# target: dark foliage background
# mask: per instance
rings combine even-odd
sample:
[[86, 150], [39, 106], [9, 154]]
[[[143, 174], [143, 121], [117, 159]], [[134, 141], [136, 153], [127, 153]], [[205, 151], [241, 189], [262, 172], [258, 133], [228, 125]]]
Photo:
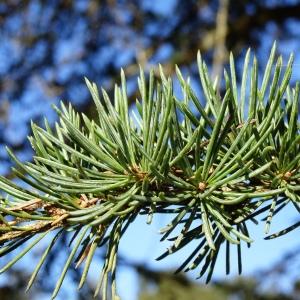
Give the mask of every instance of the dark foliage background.
[[[30, 119], [39, 123], [45, 115], [53, 126], [56, 117], [50, 106], [62, 99], [72, 102], [78, 109], [92, 116], [94, 109], [82, 76], [86, 76], [110, 91], [114, 82], [119, 80], [119, 69], [123, 67], [128, 79], [128, 90], [134, 101], [136, 88], [136, 78], [139, 63], [146, 71], [160, 62], [164, 67], [167, 74], [173, 75], [175, 64], [180, 64], [183, 73], [189, 73], [196, 88], [198, 76], [195, 63], [197, 50], [200, 49], [211, 68], [213, 76], [221, 75], [221, 69], [227, 64], [229, 48], [239, 59], [249, 46], [254, 48], [260, 62], [264, 62], [272, 43], [276, 38], [281, 53], [286, 54], [292, 51], [296, 53], [294, 80], [300, 77], [299, 51], [300, 45], [300, 1], [245, 1], [236, 1], [222, 0], [215, 1], [145, 0], [122, 1], [112, 0], [101, 1], [91, 0], [55, 0], [51, 1], [27, 0], [7, 0], [0, 2], [0, 173], [10, 176], [10, 164], [4, 146], [9, 145], [22, 160], [30, 160], [32, 153], [26, 137], [30, 132]], [[204, 290], [187, 279], [185, 285], [167, 273], [158, 273], [127, 262], [130, 267], [142, 274], [144, 290], [141, 295], [141, 299], [183, 299], [183, 294], [188, 299], [198, 299], [196, 295]], [[238, 299], [254, 299], [252, 294], [257, 284], [245, 279], [245, 288], [237, 292]], [[52, 268], [49, 263], [44, 275], [49, 280], [42, 280], [36, 291], [46, 293], [52, 286], [50, 277]], [[230, 296], [230, 283], [225, 281], [218, 284], [218, 294]], [[22, 287], [24, 274], [15, 272], [10, 275], [18, 282], [14, 287]], [[4, 281], [0, 296], [4, 300], [11, 286]], [[77, 299], [88, 299], [89, 286], [79, 295]], [[295, 283], [295, 290], [285, 299], [296, 299], [298, 289]], [[175, 284], [178, 288], [173, 294], [169, 295], [167, 290]], [[291, 263], [291, 257], [286, 256], [281, 264]], [[280, 299], [257, 295], [255, 299]], [[76, 270], [71, 275], [69, 285], [76, 277]], [[61, 260], [62, 253], [51, 258]], [[18, 299], [15, 294], [9, 299]], [[231, 283], [240, 288], [241, 284]], [[25, 299], [22, 293], [19, 299]], [[20, 293], [15, 288], [11, 291]]]

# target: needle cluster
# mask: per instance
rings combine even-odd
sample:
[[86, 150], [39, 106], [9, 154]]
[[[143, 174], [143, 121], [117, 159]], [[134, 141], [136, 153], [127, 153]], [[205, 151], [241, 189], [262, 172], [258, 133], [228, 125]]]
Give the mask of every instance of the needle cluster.
[[[299, 103], [299, 83], [293, 88], [289, 86], [292, 69], [293, 55], [289, 60], [287, 67], [282, 68], [282, 57], [276, 58], [276, 48], [274, 44], [260, 83], [256, 58], [250, 64], [250, 50], [246, 55], [239, 89], [237, 82], [234, 59], [230, 55], [230, 73], [224, 72], [225, 93], [219, 92], [218, 82], [212, 82], [206, 65], [198, 53], [198, 67], [204, 99], [200, 99], [177, 67], [176, 74], [182, 90], [182, 97], [174, 94], [172, 79], [165, 76], [161, 67], [157, 77], [152, 70], [147, 76], [141, 69], [138, 83], [140, 94], [132, 112], [128, 106], [125, 75], [121, 71], [121, 84], [115, 86], [113, 99], [103, 90], [99, 93], [96, 85], [86, 80], [98, 113], [97, 120], [90, 120], [86, 115], [75, 112], [71, 105], [55, 108], [60, 119], [52, 129], [46, 121], [44, 129], [32, 123], [31, 144], [35, 152], [32, 162], [23, 163], [8, 149], [10, 155], [15, 164], [13, 171], [29, 188], [24, 188], [5, 178], [0, 176], [0, 187], [2, 194], [0, 205], [0, 256], [4, 256], [27, 242], [14, 258], [1, 268], [1, 274], [13, 265], [43, 239], [47, 239], [47, 246], [31, 277], [28, 288], [32, 285], [55, 243], [66, 233], [70, 236], [70, 253], [59, 277], [52, 298], [56, 297], [71, 264], [84, 265], [79, 288], [84, 284], [93, 258], [98, 248], [106, 246], [107, 253], [95, 293], [102, 292], [102, 299], [106, 299], [109, 288], [112, 299], [118, 299], [116, 288], [116, 273], [118, 246], [122, 236], [138, 215], [148, 215], [147, 221], [150, 225], [153, 216], [164, 213], [174, 218], [161, 230], [162, 240], [169, 240], [172, 244], [158, 259], [168, 256], [197, 240], [197, 246], [186, 259], [181, 262], [177, 271], [199, 268], [199, 276], [207, 274], [207, 282], [211, 279], [220, 248], [224, 245], [226, 250], [226, 273], [230, 271], [230, 248], [238, 247], [238, 268], [241, 273], [241, 243], [249, 245], [254, 241], [247, 229], [248, 222], [257, 222], [256, 217], [264, 213], [265, 230], [268, 234], [272, 219], [285, 205], [292, 204], [299, 213], [300, 189], [300, 141], [298, 115]], [[270, 236], [266, 239], [274, 238], [290, 231], [300, 225], [299, 223]]]

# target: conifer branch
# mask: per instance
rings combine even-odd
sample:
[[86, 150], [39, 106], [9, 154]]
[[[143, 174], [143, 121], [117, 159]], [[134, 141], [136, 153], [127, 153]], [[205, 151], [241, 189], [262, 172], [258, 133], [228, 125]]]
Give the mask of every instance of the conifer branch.
[[[191, 87], [189, 79], [184, 79], [178, 67], [176, 72], [182, 91], [183, 99], [174, 94], [172, 78], [167, 78], [160, 67], [160, 78], [155, 78], [153, 70], [147, 77], [141, 69], [139, 80], [140, 99], [136, 103], [137, 115], [132, 114], [128, 106], [125, 75], [121, 71], [121, 86], [116, 85], [112, 100], [103, 89], [100, 95], [96, 85], [86, 80], [98, 113], [98, 120], [90, 120], [86, 115], [75, 112], [71, 105], [55, 107], [59, 120], [53, 130], [45, 120], [44, 129], [32, 123], [31, 144], [35, 152], [33, 162], [22, 163], [8, 148], [8, 152], [15, 165], [13, 171], [29, 188], [24, 188], [0, 176], [0, 187], [3, 196], [0, 205], [0, 256], [6, 255], [26, 242], [26, 247], [1, 269], [1, 273], [12, 266], [44, 238], [49, 235], [48, 245], [31, 277], [28, 288], [32, 285], [53, 246], [65, 231], [71, 236], [71, 250], [51, 298], [56, 297], [71, 264], [84, 266], [79, 288], [84, 284], [93, 258], [98, 248], [107, 245], [107, 252], [102, 272], [96, 289], [96, 294], [101, 291], [103, 299], [107, 298], [109, 285], [113, 299], [118, 299], [115, 280], [118, 248], [122, 235], [138, 215], [148, 215], [147, 223], [151, 223], [153, 215], [166, 214], [175, 216], [161, 231], [162, 241], [168, 239], [172, 244], [157, 260], [180, 250], [194, 240], [198, 240], [198, 244], [189, 257], [181, 263], [177, 271], [200, 268], [199, 276], [207, 275], [207, 282], [211, 279], [220, 248], [226, 246], [226, 273], [230, 270], [230, 247], [238, 247], [238, 267], [241, 272], [241, 243], [251, 244], [253, 240], [246, 225], [258, 215], [266, 213], [266, 231], [268, 233], [272, 219], [285, 205], [292, 204], [299, 212], [300, 188], [299, 168], [300, 164], [298, 111], [299, 107], [299, 83], [293, 88], [289, 86], [293, 59], [292, 54], [286, 68], [282, 68], [282, 57], [278, 58], [274, 67], [276, 47], [275, 43], [260, 84], [256, 58], [249, 67], [250, 50], [246, 54], [241, 86], [238, 90], [233, 56], [230, 57], [230, 73], [224, 72], [226, 92], [220, 96], [217, 85], [211, 81], [206, 65], [198, 53], [198, 66], [204, 99], [199, 99]], [[267, 239], [280, 236], [298, 227], [297, 223], [285, 230], [269, 235]], [[180, 233], [170, 236], [176, 227], [181, 228]]]

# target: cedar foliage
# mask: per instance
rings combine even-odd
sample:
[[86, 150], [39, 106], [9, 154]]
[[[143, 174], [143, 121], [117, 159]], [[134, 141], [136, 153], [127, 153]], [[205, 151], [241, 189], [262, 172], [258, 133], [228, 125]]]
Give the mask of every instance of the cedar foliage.
[[[219, 83], [210, 79], [207, 67], [199, 52], [197, 60], [204, 99], [199, 99], [190, 84], [189, 78], [185, 79], [177, 67], [176, 72], [182, 91], [182, 98], [174, 94], [172, 79], [165, 76], [161, 66], [157, 77], [153, 70], [146, 76], [141, 68], [138, 83], [140, 94], [135, 106], [137, 113], [131, 113], [128, 106], [125, 75], [121, 70], [121, 85], [115, 85], [113, 100], [103, 89], [99, 94], [96, 84], [86, 81], [98, 113], [98, 120], [92, 120], [62, 103], [60, 108], [54, 107], [59, 117], [54, 129], [50, 127], [46, 119], [44, 129], [32, 123], [32, 135], [29, 139], [35, 152], [32, 162], [23, 163], [8, 149], [9, 155], [15, 163], [13, 171], [29, 188], [22, 187], [4, 177], [0, 177], [0, 187], [2, 194], [0, 209], [0, 256], [4, 256], [27, 242], [14, 258], [1, 268], [0, 273], [5, 272], [42, 240], [49, 236], [46, 248], [29, 281], [28, 288], [32, 285], [52, 248], [65, 232], [70, 236], [70, 252], [56, 285], [52, 298], [56, 297], [71, 264], [84, 265], [79, 288], [85, 283], [94, 254], [98, 248], [106, 246], [107, 252], [95, 294], [101, 291], [103, 299], [107, 298], [109, 289], [112, 299], [118, 299], [116, 288], [116, 273], [118, 246], [122, 236], [138, 215], [144, 214], [148, 215], [147, 223], [151, 224], [152, 216], [160, 214], [174, 215], [172, 221], [161, 229], [162, 241], [168, 239], [172, 244], [157, 260], [178, 251], [196, 239], [199, 244], [178, 267], [177, 272], [199, 268], [199, 277], [206, 274], [207, 282], [211, 279], [220, 248], [226, 246], [226, 273], [230, 272], [230, 249], [236, 246], [238, 250], [238, 270], [242, 271], [241, 243], [251, 244], [253, 240], [247, 229], [248, 222], [257, 222], [255, 217], [261, 214], [265, 216], [265, 232], [269, 233], [272, 218], [286, 205], [291, 204], [299, 211], [300, 174], [299, 133], [298, 111], [299, 101], [299, 83], [294, 87], [289, 86], [292, 70], [293, 54], [290, 58], [286, 69], [282, 65], [282, 57], [276, 58], [276, 45], [274, 44], [261, 81], [259, 83], [257, 62], [255, 56], [250, 65], [250, 50], [246, 53], [240, 88], [238, 88], [234, 58], [230, 55], [230, 73], [224, 72], [225, 93], [219, 93]], [[266, 239], [274, 238], [286, 233], [297, 227], [298, 223], [290, 227], [270, 235]], [[178, 234], [171, 235], [176, 227], [181, 228]]]

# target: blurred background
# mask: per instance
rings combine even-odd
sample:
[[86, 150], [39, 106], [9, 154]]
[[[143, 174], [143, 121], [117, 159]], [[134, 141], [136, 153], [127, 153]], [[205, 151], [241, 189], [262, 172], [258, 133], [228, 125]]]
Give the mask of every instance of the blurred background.
[[[235, 54], [238, 71], [242, 68], [243, 58], [248, 47], [252, 48], [259, 62], [262, 73], [273, 43], [276, 39], [285, 64], [290, 52], [294, 51], [296, 58], [292, 82], [300, 79], [300, 1], [287, 0], [283, 1], [270, 0], [266, 1], [194, 0], [108, 0], [104, 1], [88, 0], [1, 0], [0, 5], [0, 173], [11, 178], [10, 168], [11, 164], [5, 150], [5, 145], [10, 146], [21, 160], [31, 160], [32, 153], [27, 137], [30, 133], [30, 120], [40, 124], [45, 116], [54, 125], [57, 117], [50, 106], [62, 100], [70, 102], [80, 111], [93, 117], [94, 107], [84, 81], [84, 75], [111, 93], [114, 82], [119, 82], [120, 67], [124, 68], [127, 78], [128, 92], [132, 101], [136, 99], [138, 64], [148, 71], [161, 63], [168, 76], [174, 76], [175, 63], [179, 65], [184, 75], [189, 75], [194, 88], [201, 98], [196, 61], [196, 54], [199, 49], [210, 68], [212, 76], [222, 76], [223, 68], [228, 68], [229, 50]], [[145, 220], [141, 217], [126, 235], [121, 243], [118, 280], [120, 294], [123, 300], [184, 299], [300, 299], [299, 255], [300, 243], [295, 232], [274, 241], [263, 242], [262, 226], [252, 227], [252, 234], [256, 240], [252, 248], [244, 250], [244, 277], [237, 277], [237, 270], [233, 268], [231, 276], [225, 277], [225, 261], [220, 254], [213, 283], [205, 286], [202, 279], [195, 281], [197, 274], [174, 276], [172, 272], [185, 257], [183, 252], [165, 262], [155, 262], [155, 258], [169, 245], [159, 245], [158, 229], [168, 222], [162, 217], [156, 219], [151, 226], [145, 225]], [[48, 299], [68, 253], [66, 237], [54, 250], [32, 291], [25, 295], [24, 288], [38, 256], [44, 248], [40, 245], [10, 272], [0, 276], [0, 300], [11, 299]], [[92, 299], [92, 290], [99, 275], [103, 251], [100, 250], [88, 283], [79, 294], [76, 290], [79, 274], [78, 270], [71, 270], [57, 299]], [[287, 210], [275, 221], [273, 231], [293, 222], [296, 217]], [[1, 266], [7, 258], [0, 258]], [[175, 83], [174, 89], [180, 89]]]

